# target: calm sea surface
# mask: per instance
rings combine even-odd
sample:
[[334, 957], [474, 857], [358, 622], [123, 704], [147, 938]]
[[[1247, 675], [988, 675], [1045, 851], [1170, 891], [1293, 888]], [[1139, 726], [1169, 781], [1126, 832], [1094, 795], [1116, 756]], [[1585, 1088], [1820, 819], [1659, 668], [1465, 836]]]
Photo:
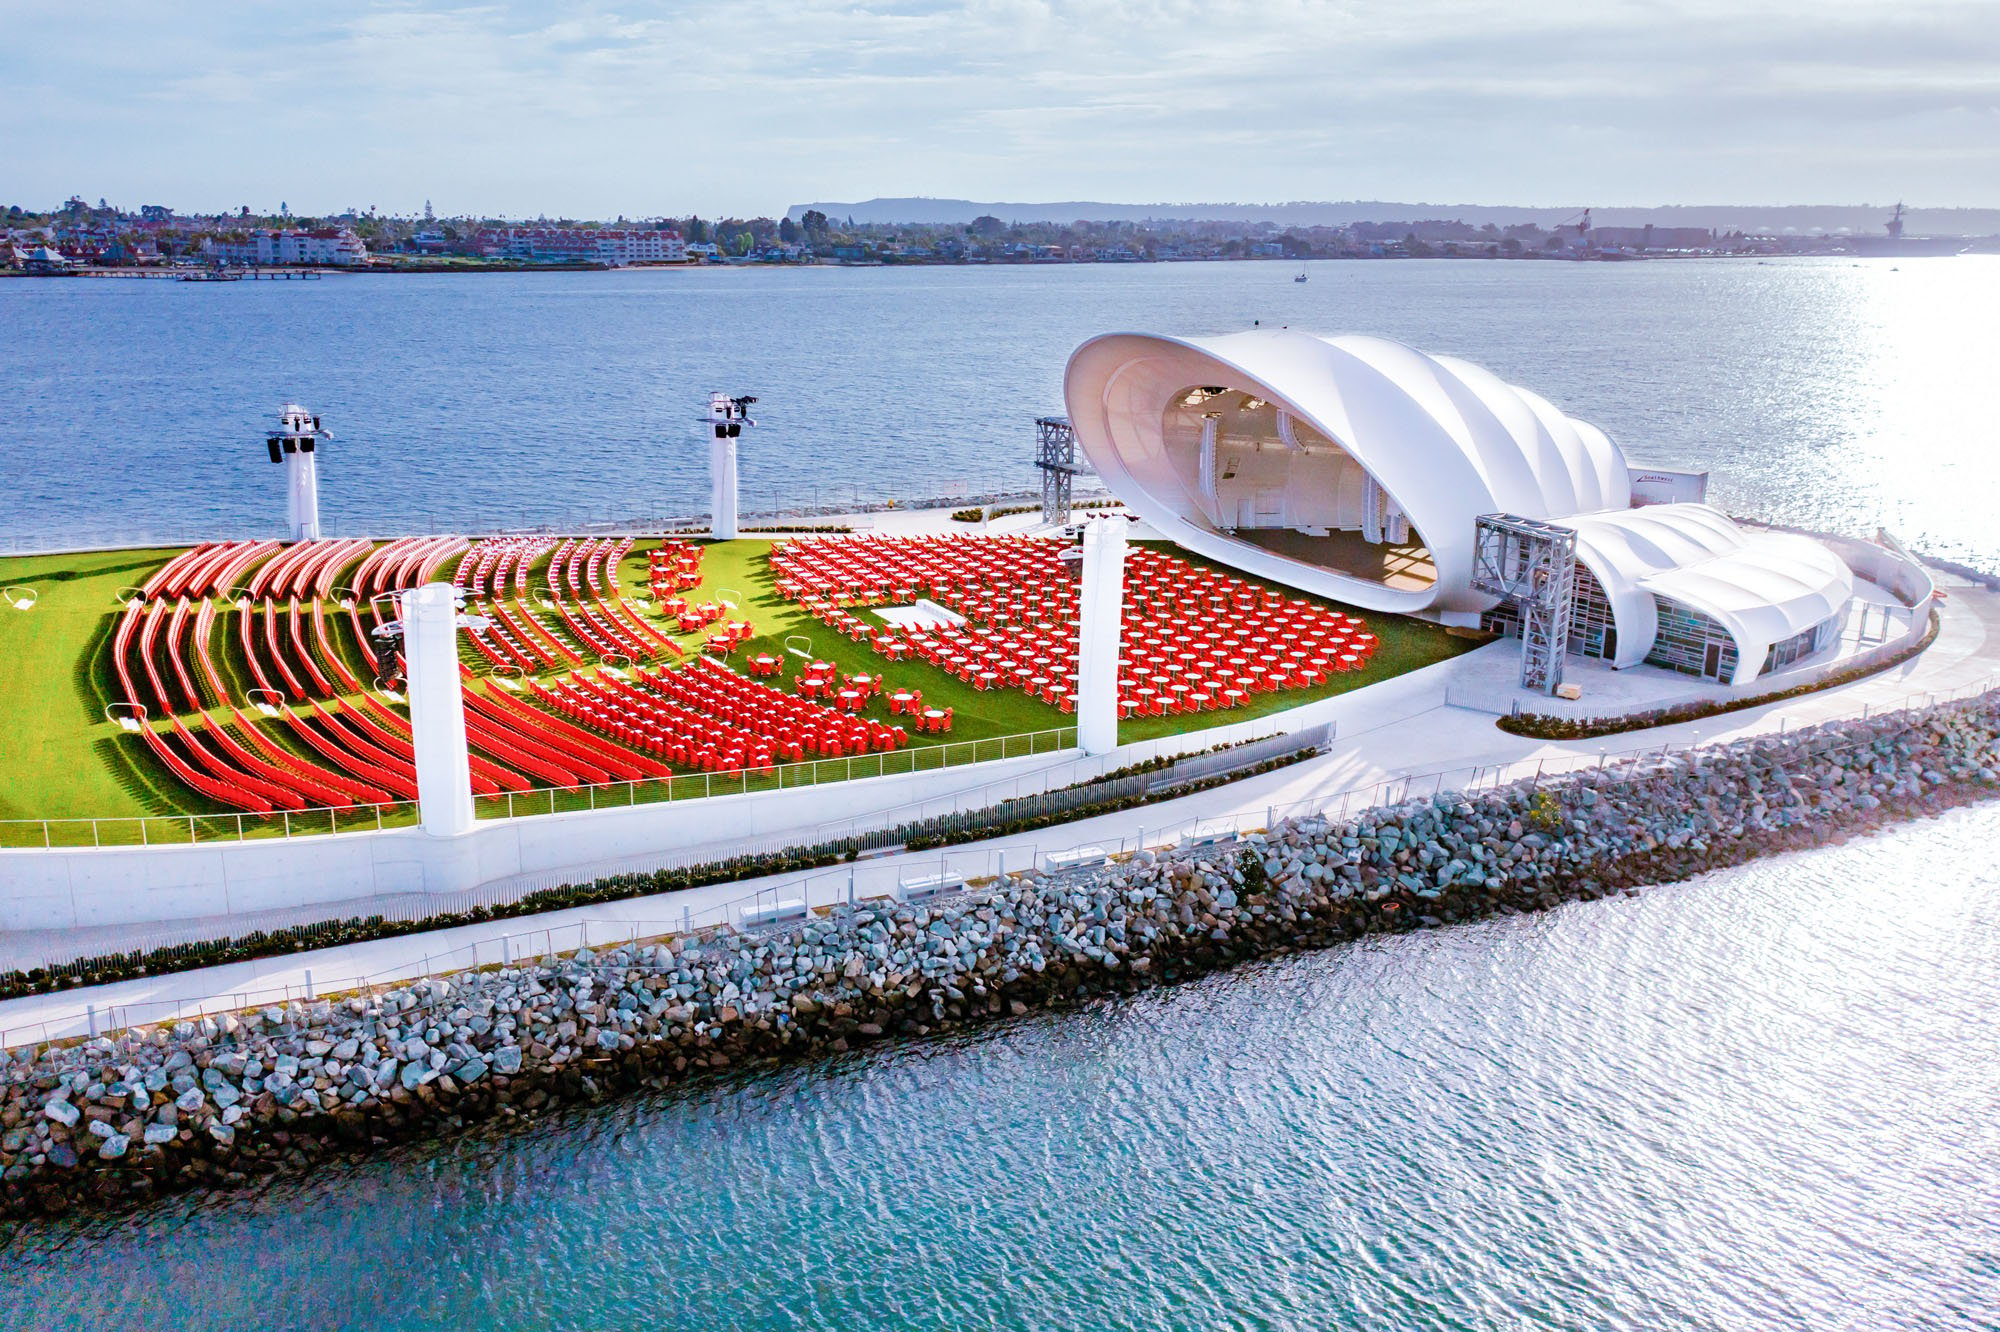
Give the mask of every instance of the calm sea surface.
[[[1132, 1000], [611, 1105], [496, 1141], [438, 1146], [234, 1200], [175, 1200], [114, 1223], [19, 1228], [0, 1246], [0, 1324], [8, 1327], [1434, 1329], [1987, 1329], [2000, 1327], [1999, 807], [1619, 900], [1295, 957]], [[763, 432], [746, 450], [745, 490], [787, 500], [904, 488], [909, 477], [1026, 486], [1030, 417], [1058, 407], [1062, 361], [1080, 338], [1115, 328], [1210, 334], [1264, 322], [1383, 334], [1481, 361], [1607, 427], [1640, 458], [1715, 469], [1717, 496], [1745, 512], [1853, 531], [1886, 524], [1934, 549], [2000, 568], [1992, 515], [2000, 487], [2000, 259], [1888, 263], [1322, 264], [1305, 285], [1276, 263], [1033, 270], [715, 272], [338, 280], [309, 284], [0, 282], [0, 545], [78, 533], [268, 530], [279, 499], [259, 441], [278, 400], [309, 402], [338, 434], [322, 471], [330, 527], [367, 529], [686, 511], [706, 482], [688, 420], [710, 386], [757, 392]]]
[[1352, 262], [1319, 264], [1305, 285], [1282, 263], [1006, 268], [655, 272], [330, 278], [321, 282], [0, 281], [0, 545], [77, 535], [270, 531], [281, 519], [282, 497], [260, 443], [281, 401], [294, 397], [320, 412], [337, 437], [321, 468], [328, 529], [379, 531], [684, 512], [706, 507], [706, 465], [691, 422], [711, 387], [758, 394], [761, 429], [742, 462], [746, 509], [920, 488], [920, 482], [1031, 486], [1032, 417], [1059, 409], [1066, 356], [1086, 336], [1119, 329], [1207, 335], [1264, 324], [1379, 334], [1479, 361], [1605, 427], [1642, 461], [1712, 468], [1717, 498], [1743, 512], [1866, 533], [1880, 522], [1945, 554], [1999, 559], [1989, 516], [2000, 489], [2000, 256], [1925, 260], [1629, 263]]
[[2000, 994], [2000, 809], [1984, 808], [1805, 857], [1778, 859], [1640, 896], [1296, 956], [1141, 997], [1010, 1023], [966, 1040], [911, 1044], [620, 1103], [499, 1141], [426, 1149], [229, 1203], [180, 1199], [111, 1226], [32, 1228], [0, 1250], [0, 1322], [39, 1327], [942, 1329], [1562, 1329], [1862, 1332], [2000, 1327], [2000, 1080], [1992, 1019]]

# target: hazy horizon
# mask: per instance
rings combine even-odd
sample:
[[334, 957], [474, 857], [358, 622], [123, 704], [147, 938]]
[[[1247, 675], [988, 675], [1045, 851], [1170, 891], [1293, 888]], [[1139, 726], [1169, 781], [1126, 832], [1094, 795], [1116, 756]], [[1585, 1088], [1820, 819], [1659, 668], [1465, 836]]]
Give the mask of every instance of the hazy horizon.
[[775, 215], [799, 200], [912, 197], [1130, 201], [1441, 199], [1638, 207], [1721, 198], [1790, 203], [1860, 200], [2000, 208], [2000, 27], [1980, 0], [1830, 0], [1753, 5], [1615, 0], [1572, 14], [1467, 0], [1331, 5], [1320, 0], [1224, 1], [1196, 10], [1155, 0], [882, 0], [878, 3], [571, 6], [516, 0], [467, 7], [426, 0], [302, 14], [267, 4], [184, 11], [112, 1], [83, 24], [51, 8], [16, 8], [0, 68], [13, 94], [0, 174], [9, 202], [58, 202], [73, 193], [204, 211], [238, 207], [325, 215], [349, 208], [513, 216]]

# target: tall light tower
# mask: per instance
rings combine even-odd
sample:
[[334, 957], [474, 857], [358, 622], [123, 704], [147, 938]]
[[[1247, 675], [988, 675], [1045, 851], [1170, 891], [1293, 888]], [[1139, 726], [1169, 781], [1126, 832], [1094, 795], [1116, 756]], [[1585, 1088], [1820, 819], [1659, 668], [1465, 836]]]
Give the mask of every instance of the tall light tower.
[[745, 428], [754, 427], [756, 423], [747, 415], [748, 407], [758, 399], [750, 396], [733, 396], [720, 392], [711, 392], [704, 422], [709, 432], [712, 493], [712, 536], [718, 540], [734, 540], [738, 534], [737, 442]]
[[316, 466], [316, 447], [319, 440], [331, 436], [321, 428], [319, 418], [297, 403], [285, 403], [281, 409], [279, 430], [266, 438], [270, 461], [286, 469], [287, 495], [287, 519], [292, 541], [318, 540], [320, 536]]

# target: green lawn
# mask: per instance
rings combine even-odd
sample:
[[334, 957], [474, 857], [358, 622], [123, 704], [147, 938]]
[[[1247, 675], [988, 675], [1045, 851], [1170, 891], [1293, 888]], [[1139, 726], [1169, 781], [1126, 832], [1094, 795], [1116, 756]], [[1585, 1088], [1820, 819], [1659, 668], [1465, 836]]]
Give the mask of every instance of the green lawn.
[[[0, 605], [0, 819], [153, 818], [142, 833], [150, 840], [189, 840], [188, 815], [196, 815], [196, 833], [207, 836], [233, 829], [236, 816], [219, 813], [170, 778], [129, 734], [103, 717], [104, 706], [118, 695], [109, 666], [109, 641], [118, 611], [117, 590], [139, 584], [177, 551], [150, 550], [0, 559], [0, 586], [35, 588], [40, 600], [31, 612]], [[1055, 750], [1055, 730], [1073, 727], [1075, 718], [1014, 690], [977, 691], [923, 661], [887, 662], [864, 645], [850, 641], [777, 596], [768, 565], [769, 539], [746, 539], [706, 547], [702, 582], [689, 599], [708, 600], [724, 589], [741, 594], [734, 618], [749, 619], [757, 634], [730, 659], [735, 666], [763, 651], [784, 655], [786, 687], [802, 662], [784, 652], [787, 637], [804, 636], [814, 656], [835, 662], [843, 673], [882, 674], [888, 686], [920, 688], [929, 705], [954, 709], [954, 730], [946, 736], [911, 736], [911, 747], [890, 756], [826, 761], [774, 777], [680, 779], [673, 797], [761, 789]], [[1121, 740], [1136, 740], [1242, 721], [1350, 690], [1456, 655], [1476, 645], [1426, 623], [1373, 614], [1365, 616], [1381, 645], [1367, 670], [1334, 677], [1316, 689], [1258, 695], [1246, 707], [1189, 718], [1134, 719], [1121, 724]], [[218, 615], [216, 658], [228, 684], [248, 688], [233, 609]], [[646, 553], [656, 542], [642, 542], [621, 565], [620, 580], [627, 595], [646, 596]], [[554, 808], [577, 808], [608, 799], [623, 804], [622, 792], [555, 798]], [[19, 829], [0, 828], [0, 846], [39, 842]], [[275, 742], [304, 754], [286, 727], [262, 727]], [[461, 657], [483, 676], [487, 663], [466, 643]], [[692, 656], [699, 651], [703, 633], [675, 636]], [[518, 811], [547, 807], [547, 795], [516, 800]], [[114, 840], [139, 841], [141, 827], [128, 824]], [[505, 801], [481, 802], [481, 814], [506, 813]], [[342, 630], [335, 639], [357, 671]], [[887, 720], [886, 705], [878, 700], [869, 713]], [[558, 617], [542, 611], [542, 620], [554, 629]], [[545, 588], [538, 566], [530, 587]]]
[[0, 604], [0, 819], [121, 817], [170, 812], [200, 800], [136, 752], [141, 742], [104, 717], [103, 708], [118, 697], [108, 661], [110, 636], [119, 610], [117, 591], [142, 583], [178, 550], [139, 550], [0, 559], [0, 585], [32, 588], [40, 594], [35, 609], [23, 612]]

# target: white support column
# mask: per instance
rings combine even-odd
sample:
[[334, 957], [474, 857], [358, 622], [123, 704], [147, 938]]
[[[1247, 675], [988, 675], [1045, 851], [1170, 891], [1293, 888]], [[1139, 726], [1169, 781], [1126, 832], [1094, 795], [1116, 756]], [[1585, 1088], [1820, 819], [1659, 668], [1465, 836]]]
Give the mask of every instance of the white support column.
[[737, 437], [718, 437], [711, 431], [710, 463], [712, 487], [712, 536], [718, 540], [734, 540], [738, 535]]
[[457, 638], [456, 590], [447, 583], [432, 583], [401, 595], [401, 621], [421, 818], [425, 833], [444, 838], [471, 831], [474, 821]]
[[1123, 595], [1123, 567], [1127, 546], [1128, 522], [1122, 515], [1090, 522], [1084, 529], [1081, 583], [1077, 703], [1076, 710], [1079, 746], [1088, 755], [1110, 752], [1117, 744], [1119, 662]]
[[1218, 439], [1219, 417], [1216, 413], [1204, 414], [1201, 430], [1198, 461], [1198, 483], [1200, 495], [1205, 502], [1210, 520], [1220, 524], [1222, 519], [1218, 489]]
[[314, 541], [320, 539], [320, 525], [317, 495], [316, 451], [301, 450], [285, 455], [288, 493], [287, 515], [293, 541]]

